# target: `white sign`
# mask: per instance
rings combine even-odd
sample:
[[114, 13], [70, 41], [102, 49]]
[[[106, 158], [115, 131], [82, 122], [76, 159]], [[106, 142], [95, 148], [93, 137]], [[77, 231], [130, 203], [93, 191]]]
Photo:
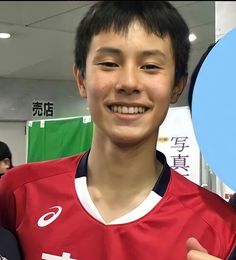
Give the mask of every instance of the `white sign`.
[[164, 121], [159, 130], [159, 136], [157, 144], [157, 149], [165, 154], [169, 166], [190, 180], [200, 185], [200, 151], [196, 140], [191, 118], [189, 107], [175, 107], [169, 109], [168, 113]]

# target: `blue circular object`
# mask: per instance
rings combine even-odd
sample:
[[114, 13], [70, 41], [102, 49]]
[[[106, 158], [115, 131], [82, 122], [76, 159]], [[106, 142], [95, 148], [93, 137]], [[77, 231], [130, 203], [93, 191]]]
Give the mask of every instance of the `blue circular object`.
[[227, 186], [236, 191], [236, 168], [234, 164], [234, 160], [236, 163], [236, 28], [235, 28], [218, 41], [209, 53], [203, 63], [197, 77], [194, 88], [192, 102], [192, 113], [193, 125], [196, 137], [201, 153], [211, 169]]

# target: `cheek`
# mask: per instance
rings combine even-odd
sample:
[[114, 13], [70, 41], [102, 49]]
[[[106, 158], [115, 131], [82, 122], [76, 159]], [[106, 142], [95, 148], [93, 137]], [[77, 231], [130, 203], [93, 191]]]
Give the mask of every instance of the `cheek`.
[[107, 95], [109, 94], [110, 90], [114, 87], [115, 83], [114, 81], [114, 77], [107, 75], [109, 73], [103, 73], [95, 71], [91, 71], [91, 73], [87, 77], [86, 86], [88, 99], [90, 97], [98, 99], [98, 98], [102, 99], [103, 98]]
[[90, 82], [89, 86], [87, 83], [87, 96], [88, 102], [98, 103], [98, 99], [103, 99], [104, 96], [106, 91], [106, 87], [104, 86], [103, 82], [96, 81]]
[[95, 76], [89, 78], [89, 81], [86, 82], [87, 99], [88, 105], [90, 112], [91, 115], [99, 114], [99, 112], [104, 100], [110, 92], [109, 89], [110, 89], [106, 79], [102, 77], [96, 77], [96, 75], [93, 75]]
[[149, 95], [150, 93], [150, 98], [153, 99], [159, 103], [169, 103], [171, 96], [173, 86], [172, 82], [165, 79], [161, 80], [161, 79], [156, 82], [153, 84], [152, 82], [153, 88], [152, 86]]

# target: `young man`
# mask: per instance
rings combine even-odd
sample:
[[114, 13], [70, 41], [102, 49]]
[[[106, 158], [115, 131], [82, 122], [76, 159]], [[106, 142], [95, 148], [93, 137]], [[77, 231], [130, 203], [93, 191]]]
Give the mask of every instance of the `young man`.
[[236, 223], [234, 210], [220, 197], [192, 183], [169, 167], [166, 162], [165, 156], [156, 150], [158, 130], [167, 113], [170, 102], [176, 102], [184, 88], [187, 76], [187, 64], [189, 52], [188, 29], [180, 15], [168, 2], [150, 1], [127, 2], [105, 1], [94, 4], [77, 29], [74, 72], [81, 96], [87, 98], [90, 111], [94, 124], [93, 142], [90, 151], [77, 156], [15, 167], [1, 185], [0, 204], [1, 221], [7, 227], [16, 232], [20, 240], [26, 260], [39, 259], [49, 260], [54, 259], [99, 260], [141, 260], [226, 259], [233, 251], [235, 245]]
[[13, 167], [12, 162], [12, 155], [10, 150], [7, 144], [1, 141], [0, 142], [0, 179], [7, 171]]
[[[18, 245], [15, 237], [12, 233], [0, 226], [0, 260], [9, 260], [11, 259], [18, 260], [20, 259], [20, 255]], [[0, 141], [0, 178], [10, 169], [13, 167], [12, 162], [12, 155], [10, 150], [8, 146], [5, 142]]]

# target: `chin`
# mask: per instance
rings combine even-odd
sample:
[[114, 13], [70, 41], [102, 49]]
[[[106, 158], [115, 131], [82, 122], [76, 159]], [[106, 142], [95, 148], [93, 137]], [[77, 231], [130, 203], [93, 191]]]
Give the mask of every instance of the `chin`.
[[141, 135], [134, 135], [134, 133], [129, 134], [131, 135], [124, 135], [116, 136], [118, 135], [111, 137], [112, 142], [119, 147], [124, 147], [122, 148], [140, 145], [144, 143], [149, 140], [150, 140], [147, 136]]

